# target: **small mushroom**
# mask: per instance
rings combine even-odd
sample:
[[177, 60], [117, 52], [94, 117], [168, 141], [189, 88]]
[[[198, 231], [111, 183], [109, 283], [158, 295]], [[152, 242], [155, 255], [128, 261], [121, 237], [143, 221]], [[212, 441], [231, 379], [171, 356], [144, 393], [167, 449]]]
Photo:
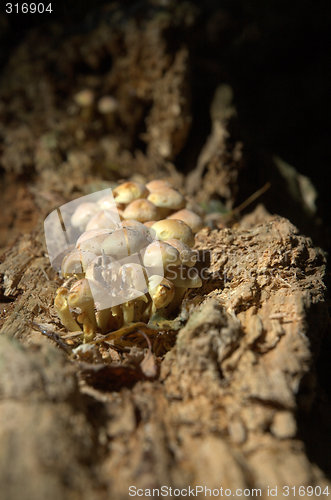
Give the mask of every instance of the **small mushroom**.
[[177, 239], [181, 241], [191, 247], [194, 245], [194, 236], [192, 231], [190, 227], [182, 221], [174, 219], [165, 219], [156, 222], [151, 229], [155, 234], [157, 238], [164, 241], [171, 239]]
[[68, 299], [67, 299], [69, 307], [74, 308], [79, 308], [81, 312], [77, 319], [83, 324], [84, 340], [86, 341], [91, 340], [94, 336], [97, 329], [97, 326], [94, 309], [94, 301], [89, 284], [88, 279], [81, 279], [75, 283], [71, 288], [68, 294]]
[[176, 287], [188, 289], [189, 288], [198, 288], [202, 286], [202, 281], [200, 276], [198, 272], [194, 267], [188, 268], [185, 266], [181, 266], [179, 267], [170, 269], [167, 273], [167, 277]]
[[196, 250], [194, 250], [187, 245], [181, 241], [177, 239], [170, 239], [164, 241], [173, 247], [176, 248], [179, 253], [181, 264], [190, 267], [194, 266], [196, 263], [198, 258], [198, 254]]
[[64, 257], [61, 267], [61, 272], [62, 276], [66, 278], [70, 276], [75, 275], [80, 278], [84, 275], [86, 269], [90, 262], [95, 258], [95, 254], [91, 252], [88, 252], [77, 249], [74, 249]]
[[183, 208], [185, 205], [185, 199], [183, 195], [175, 189], [171, 188], [163, 188], [152, 192], [148, 195], [147, 199], [156, 206], [163, 209], [172, 210], [177, 210]]
[[164, 308], [170, 304], [174, 297], [175, 293], [175, 288], [173, 283], [166, 278], [157, 275], [153, 275], [149, 277], [149, 284], [148, 288], [152, 301], [152, 314], [156, 312], [156, 310]]
[[170, 265], [174, 266], [178, 266], [181, 262], [179, 253], [177, 249], [169, 244], [165, 242], [161, 241], [155, 241], [146, 247], [144, 254], [143, 262], [146, 267], [150, 267], [166, 269]]
[[86, 226], [86, 231], [98, 229], [114, 229], [117, 227], [119, 218], [117, 213], [113, 211], [109, 210], [102, 210], [98, 212], [91, 218]]
[[101, 210], [107, 210], [116, 211], [117, 209], [116, 203], [113, 197], [108, 195], [107, 195], [105, 196], [104, 196], [97, 201], [97, 204]]
[[110, 130], [114, 127], [115, 121], [115, 114], [118, 108], [118, 102], [114, 97], [110, 96], [104, 96], [99, 99], [99, 100], [97, 104], [97, 108], [99, 113], [104, 117], [105, 123], [108, 129], [109, 130]]
[[134, 219], [140, 222], [146, 222], [152, 220], [157, 220], [161, 217], [158, 209], [152, 202], [145, 199], [138, 199], [133, 201], [124, 209], [123, 214], [123, 219]]
[[115, 231], [111, 229], [97, 229], [93, 230], [87, 231], [81, 234], [76, 243], [76, 247], [81, 250], [93, 253], [96, 255], [101, 255], [102, 252], [101, 247], [102, 242], [110, 235]]
[[153, 240], [151, 233], [148, 228], [148, 227], [145, 222], [144, 224], [136, 220], [132, 220], [128, 219], [129, 220], [123, 220], [121, 223], [122, 228], [130, 228], [134, 229], [138, 231], [144, 235], [146, 239], [146, 242], [151, 241]]
[[99, 208], [96, 203], [89, 202], [85, 202], [78, 205], [71, 217], [71, 222], [72, 226], [79, 228], [80, 230], [84, 230], [87, 224], [92, 217], [98, 212]]
[[[143, 184], [137, 183], [139, 182], [128, 181], [116, 187], [113, 191], [113, 195], [116, 203], [123, 204], [128, 204], [135, 200], [139, 199], [144, 198], [148, 195], [148, 191]], [[127, 218], [133, 218], [131, 217], [124, 217]]]
[[161, 190], [165, 189], [170, 188], [172, 187], [170, 183], [168, 181], [162, 180], [152, 180], [146, 184], [146, 188], [151, 192], [157, 191], [161, 189]]
[[74, 95], [74, 99], [75, 103], [79, 106], [80, 110], [81, 117], [86, 121], [90, 120], [93, 114], [94, 94], [92, 90], [88, 89], [83, 89]]
[[115, 231], [103, 240], [101, 244], [101, 252], [102, 252], [115, 258], [123, 258], [138, 252], [148, 244], [149, 240], [146, 240], [146, 236], [144, 231], [136, 229], [129, 227], [125, 227], [127, 228], [122, 228]]
[[182, 209], [168, 216], [169, 219], [174, 219], [181, 220], [187, 224], [192, 230], [194, 234], [198, 232], [203, 226], [203, 222], [201, 217], [197, 214], [190, 210], [186, 209]]
[[75, 320], [69, 308], [68, 301], [68, 291], [65, 287], [61, 287], [57, 290], [54, 302], [55, 309], [60, 320], [63, 325], [67, 330], [72, 331], [77, 331], [82, 330], [78, 324]]

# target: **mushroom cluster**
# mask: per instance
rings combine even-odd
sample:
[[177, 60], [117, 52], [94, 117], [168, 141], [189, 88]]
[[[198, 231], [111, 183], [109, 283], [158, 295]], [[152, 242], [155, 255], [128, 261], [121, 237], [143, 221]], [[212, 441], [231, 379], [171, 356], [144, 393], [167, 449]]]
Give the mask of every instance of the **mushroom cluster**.
[[62, 324], [70, 331], [82, 331], [84, 342], [90, 342], [98, 332], [105, 334], [136, 322], [148, 322], [155, 312], [160, 312], [165, 318], [179, 306], [187, 288], [201, 287], [201, 280], [196, 267], [197, 254], [192, 248], [194, 244], [194, 235], [202, 226], [202, 221], [199, 215], [185, 208], [185, 197], [166, 181], [154, 180], [145, 185], [135, 182], [125, 182], [114, 189], [111, 196], [103, 197], [94, 203], [82, 203], [77, 206], [71, 217], [71, 223], [79, 235], [74, 248], [62, 259], [61, 274], [68, 281], [57, 290], [54, 305]]

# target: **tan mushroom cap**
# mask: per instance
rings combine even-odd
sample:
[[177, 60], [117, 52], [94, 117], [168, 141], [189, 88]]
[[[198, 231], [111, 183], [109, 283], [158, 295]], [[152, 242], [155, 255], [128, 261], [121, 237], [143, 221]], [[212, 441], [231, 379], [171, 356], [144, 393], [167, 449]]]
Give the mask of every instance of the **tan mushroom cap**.
[[151, 192], [157, 191], [161, 189], [172, 188], [171, 184], [167, 181], [163, 180], [152, 180], [146, 184], [146, 188]]
[[99, 208], [96, 203], [89, 202], [85, 202], [78, 205], [71, 217], [71, 222], [72, 226], [84, 229], [86, 225], [93, 216], [98, 212]]
[[116, 203], [123, 204], [128, 204], [135, 200], [139, 199], [144, 198], [148, 195], [148, 191], [143, 184], [137, 182], [129, 181], [116, 187], [113, 191], [113, 195]]
[[75, 94], [74, 97], [76, 104], [83, 108], [92, 106], [92, 105], [94, 101], [94, 94], [92, 90], [90, 89], [83, 89]]
[[183, 195], [179, 192], [172, 188], [165, 188], [154, 191], [149, 194], [147, 199], [151, 202], [156, 206], [162, 208], [167, 208], [173, 210], [177, 210], [185, 206], [185, 199]]
[[118, 225], [119, 218], [118, 213], [110, 210], [102, 210], [98, 212], [91, 218], [86, 226], [86, 231], [98, 229], [115, 229]]
[[163, 241], [171, 239], [177, 239], [181, 241], [187, 245], [191, 247], [194, 245], [194, 236], [192, 231], [190, 227], [182, 221], [175, 219], [166, 219], [155, 222], [151, 229], [155, 234], [157, 238]]
[[152, 220], [159, 220], [159, 213], [158, 209], [154, 204], [149, 201], [145, 199], [138, 199], [133, 201], [127, 206], [123, 212], [123, 219], [134, 219], [140, 222], [146, 222]]
[[201, 217], [197, 214], [192, 211], [185, 208], [183, 209], [178, 211], [167, 217], [170, 219], [174, 219], [181, 220], [184, 222], [192, 229], [193, 233], [197, 233], [203, 226], [203, 222]]
[[197, 251], [192, 249], [188, 245], [181, 241], [177, 239], [170, 239], [165, 241], [167, 243], [175, 248], [179, 253], [181, 263], [186, 266], [191, 267], [195, 265], [197, 261], [198, 257]]
[[156, 267], [161, 269], [161, 270], [166, 268], [171, 265], [178, 266], [181, 262], [179, 253], [177, 249], [163, 241], [155, 241], [146, 247], [143, 258], [143, 262], [146, 267]]
[[109, 114], [115, 112], [118, 108], [118, 102], [114, 97], [110, 96], [104, 96], [99, 99], [99, 100], [97, 104], [97, 108], [100, 114]]

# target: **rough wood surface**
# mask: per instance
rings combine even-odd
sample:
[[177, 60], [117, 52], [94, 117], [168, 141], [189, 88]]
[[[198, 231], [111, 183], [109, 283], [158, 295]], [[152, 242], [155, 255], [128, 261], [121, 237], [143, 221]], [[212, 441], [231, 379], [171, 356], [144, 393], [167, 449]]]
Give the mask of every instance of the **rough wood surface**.
[[[10, 296], [2, 322], [0, 343], [1, 371], [1, 438], [0, 455], [2, 482], [8, 490], [8, 499], [17, 499], [25, 487], [23, 498], [43, 499], [46, 495], [51, 498], [128, 498], [128, 485], [147, 488], [165, 485], [176, 487], [204, 484], [211, 488], [262, 488], [262, 498], [266, 498], [266, 487], [276, 485], [326, 485], [327, 481], [321, 470], [306, 455], [304, 444], [298, 437], [296, 414], [302, 402], [299, 398], [303, 383], [305, 387], [304, 404], [309, 408], [314, 399], [314, 360], [328, 322], [323, 281], [325, 257], [284, 218], [265, 216], [262, 223], [252, 215], [232, 229], [215, 230], [203, 229], [197, 236], [196, 246], [201, 252], [211, 251], [203, 289], [191, 291], [183, 305], [182, 315], [187, 321], [177, 334], [176, 344], [160, 361], [160, 372], [158, 378], [102, 390], [81, 377], [82, 363], [71, 359], [31, 326], [30, 321], [57, 327], [51, 304], [57, 284], [44, 252], [40, 233], [21, 238], [4, 257], [0, 270], [3, 299]], [[15, 455], [15, 471], [13, 476], [10, 457]], [[109, 370], [107, 377], [116, 377], [118, 372]], [[108, 365], [118, 366], [118, 362], [107, 359]]]

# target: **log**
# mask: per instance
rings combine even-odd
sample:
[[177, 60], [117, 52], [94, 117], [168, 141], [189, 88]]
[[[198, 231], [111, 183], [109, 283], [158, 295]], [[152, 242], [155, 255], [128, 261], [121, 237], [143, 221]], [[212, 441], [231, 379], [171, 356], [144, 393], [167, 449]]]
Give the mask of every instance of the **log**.
[[[156, 378], [137, 377], [128, 384], [122, 372], [131, 369], [124, 363], [120, 373], [118, 360], [106, 359], [108, 387], [97, 385], [94, 377], [82, 377], [87, 365], [93, 370], [93, 361], [80, 361], [61, 351], [53, 340], [46, 339], [32, 324], [41, 324], [62, 333], [51, 303], [59, 280], [50, 269], [43, 247], [41, 231], [21, 238], [6, 254], [0, 267], [2, 298], [10, 301], [0, 329], [1, 460], [1, 483], [8, 493], [7, 498], [44, 498], [46, 490], [49, 498], [127, 498], [130, 485], [139, 488], [167, 487], [181, 488], [205, 485], [209, 488], [261, 488], [261, 498], [268, 498], [267, 487], [330, 485], [321, 469], [310, 461], [298, 433], [297, 413], [304, 403], [307, 412], [315, 399], [314, 364], [328, 321], [324, 284], [325, 256], [287, 220], [258, 210], [233, 227], [220, 230], [203, 229], [197, 235], [196, 246], [203, 258], [204, 274], [203, 288], [189, 292], [183, 303], [181, 317], [184, 323], [177, 334], [175, 345], [163, 356], [158, 358], [161, 370]], [[300, 398], [304, 387], [306, 397]]]

